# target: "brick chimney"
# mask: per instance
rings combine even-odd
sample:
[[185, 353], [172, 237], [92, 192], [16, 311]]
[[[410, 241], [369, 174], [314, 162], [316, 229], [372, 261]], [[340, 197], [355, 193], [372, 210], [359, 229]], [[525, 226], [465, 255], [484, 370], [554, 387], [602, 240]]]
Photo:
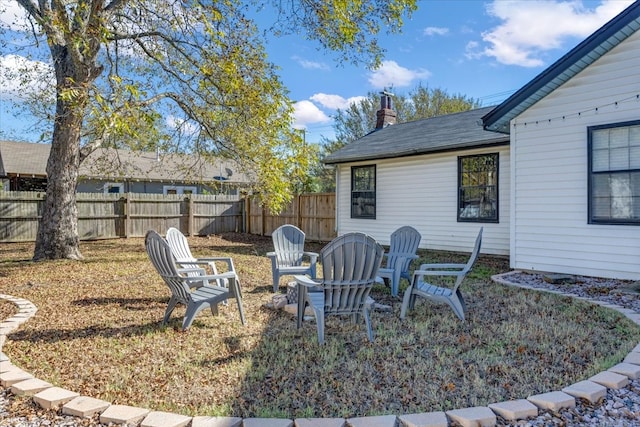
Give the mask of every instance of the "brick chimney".
[[389, 125], [396, 124], [396, 112], [392, 109], [391, 98], [392, 94], [385, 91], [381, 93], [381, 109], [377, 111], [376, 131]]

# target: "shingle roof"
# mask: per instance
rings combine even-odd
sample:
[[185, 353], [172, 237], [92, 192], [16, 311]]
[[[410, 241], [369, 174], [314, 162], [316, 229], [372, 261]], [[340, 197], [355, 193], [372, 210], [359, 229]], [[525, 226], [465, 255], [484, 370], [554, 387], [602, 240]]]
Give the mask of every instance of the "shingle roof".
[[329, 155], [322, 161], [326, 164], [332, 164], [368, 160], [393, 158], [478, 147], [488, 145], [505, 144], [509, 143], [509, 137], [484, 130], [482, 126], [481, 118], [495, 107], [486, 107], [468, 111], [397, 124], [388, 126], [383, 129], [377, 130], [351, 143]]
[[[93, 153], [80, 165], [80, 176], [86, 179], [133, 179], [149, 181], [178, 181], [182, 182], [213, 181], [218, 177], [223, 177], [228, 183], [245, 183], [249, 180], [244, 173], [240, 172], [238, 167], [234, 162], [227, 160], [221, 160], [211, 164], [198, 157], [181, 154], [159, 154], [146, 152], [138, 153], [124, 150], [106, 149], [99, 149]], [[16, 174], [42, 177], [46, 177], [46, 166], [51, 148], [50, 144], [31, 143], [8, 141], [0, 141], [0, 176], [6, 176], [10, 174]]]
[[482, 118], [485, 129], [497, 132], [510, 133], [509, 125], [511, 120], [523, 112], [608, 52], [640, 28], [640, 1], [636, 1], [626, 9], [570, 51], [489, 113]]

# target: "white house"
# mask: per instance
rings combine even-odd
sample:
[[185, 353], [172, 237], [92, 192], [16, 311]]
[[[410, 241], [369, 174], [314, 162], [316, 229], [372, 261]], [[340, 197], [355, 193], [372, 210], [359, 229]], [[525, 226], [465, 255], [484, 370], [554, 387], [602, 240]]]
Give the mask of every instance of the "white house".
[[637, 1], [593, 34], [483, 118], [485, 129], [509, 133], [511, 140], [511, 183], [510, 260], [513, 268], [640, 280], [640, 30], [640, 2]]
[[[484, 226], [483, 253], [509, 255], [512, 268], [638, 280], [640, 276], [640, 34], [640, 2], [636, 2], [577, 46], [499, 106], [401, 124], [384, 126], [382, 121], [375, 131], [327, 157], [324, 162], [336, 168], [336, 222], [338, 235], [351, 231], [365, 232], [387, 245], [390, 233], [401, 225], [413, 225], [423, 235], [420, 247], [469, 252], [478, 229]], [[383, 100], [382, 116], [388, 103]]]
[[338, 234], [353, 231], [365, 232], [381, 243], [388, 244], [390, 235], [398, 226], [411, 225], [422, 234], [421, 247], [443, 250], [462, 251], [471, 250], [479, 228], [484, 227], [483, 252], [507, 255], [509, 248], [509, 199], [510, 195], [509, 168], [510, 161], [509, 136], [483, 129], [480, 119], [492, 109], [486, 108], [387, 126], [377, 130], [327, 157], [325, 163], [334, 164], [336, 169], [336, 222]]

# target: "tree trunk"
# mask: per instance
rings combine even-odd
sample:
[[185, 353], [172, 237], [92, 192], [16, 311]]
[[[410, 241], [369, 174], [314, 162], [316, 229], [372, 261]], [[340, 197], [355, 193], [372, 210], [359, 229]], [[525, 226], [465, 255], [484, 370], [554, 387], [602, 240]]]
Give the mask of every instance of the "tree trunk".
[[[56, 259], [82, 259], [79, 247], [77, 220], [76, 192], [80, 154], [80, 139], [85, 106], [88, 99], [89, 75], [80, 82], [65, 47], [52, 48], [57, 80], [57, 96], [56, 113], [51, 150], [47, 165], [47, 184], [46, 197], [38, 229], [33, 260]], [[67, 92], [73, 92], [73, 96], [60, 96]]]

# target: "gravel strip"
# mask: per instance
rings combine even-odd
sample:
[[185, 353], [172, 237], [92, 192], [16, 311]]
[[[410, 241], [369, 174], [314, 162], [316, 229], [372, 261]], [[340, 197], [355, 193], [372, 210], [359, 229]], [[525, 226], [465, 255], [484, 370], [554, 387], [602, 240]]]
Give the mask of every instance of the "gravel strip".
[[[530, 427], [580, 426], [595, 427], [640, 427], [640, 380], [633, 380], [627, 387], [618, 390], [608, 389], [605, 397], [596, 405], [582, 399], [576, 399], [576, 407], [558, 412], [541, 411], [536, 418], [512, 422], [505, 421], [499, 417], [496, 426], [505, 427], [509, 426]], [[547, 283], [544, 275], [515, 272], [501, 278], [515, 284], [543, 290], [552, 290], [611, 303], [640, 312], [640, 287], [638, 283], [579, 276], [574, 276], [572, 283]], [[104, 426], [97, 418], [85, 419], [61, 415], [54, 411], [47, 411], [40, 408], [30, 399], [21, 399], [14, 396], [6, 389], [0, 389], [0, 426], [25, 427], [47, 426], [64, 427]]]

